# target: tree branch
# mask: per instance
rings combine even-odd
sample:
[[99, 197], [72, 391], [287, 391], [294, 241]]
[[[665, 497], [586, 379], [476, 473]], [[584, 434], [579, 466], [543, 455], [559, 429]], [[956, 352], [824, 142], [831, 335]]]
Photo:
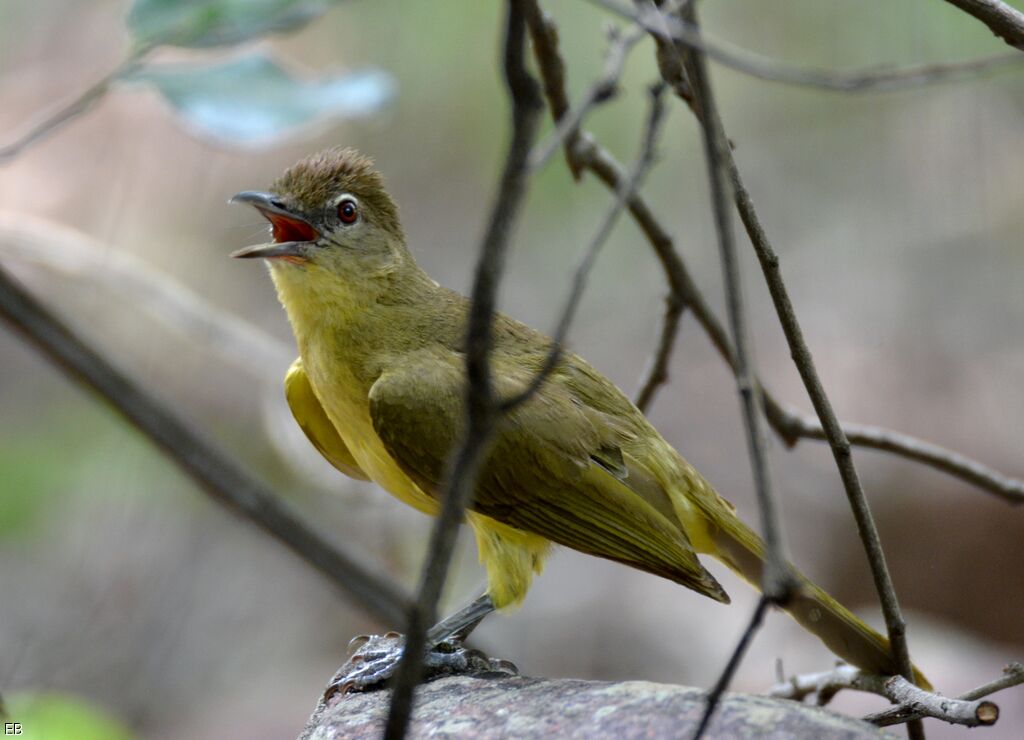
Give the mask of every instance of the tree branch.
[[884, 677], [865, 674], [856, 667], [840, 662], [834, 669], [821, 672], [796, 675], [786, 680], [780, 680], [768, 690], [768, 695], [773, 697], [801, 701], [814, 694], [817, 706], [826, 706], [840, 690], [847, 689], [884, 695]]
[[[1024, 481], [1009, 477], [962, 454], [905, 434], [875, 426], [843, 422], [842, 426], [851, 444], [872, 449], [889, 452], [940, 470], [991, 493], [1009, 503], [1017, 505], [1024, 504]], [[787, 434], [793, 434], [793, 440], [803, 438], [825, 441], [827, 438], [819, 420], [786, 411], [784, 423]]]
[[1024, 13], [999, 0], [945, 0], [984, 23], [997, 37], [1002, 38], [1007, 44], [1024, 51]]
[[[956, 698], [961, 701], [970, 702], [983, 698], [999, 691], [1019, 685], [1024, 683], [1024, 664], [1013, 662], [1004, 667], [1003, 676], [967, 692]], [[890, 726], [922, 717], [926, 714], [912, 707], [898, 706], [869, 715], [863, 719], [879, 726]]]
[[160, 448], [180, 469], [217, 502], [252, 522], [274, 537], [333, 582], [365, 609], [383, 621], [394, 622], [405, 613], [410, 599], [400, 587], [370, 569], [352, 554], [310, 529], [262, 483], [248, 474], [212, 443], [96, 352], [43, 306], [0, 267], [0, 316], [70, 377], [93, 390], [124, 418]]
[[669, 380], [669, 364], [679, 330], [679, 326], [686, 304], [676, 293], [670, 293], [666, 298], [666, 308], [662, 320], [658, 343], [650, 358], [634, 402], [641, 411], [646, 412], [661, 386]]
[[770, 696], [800, 701], [813, 694], [819, 707], [825, 705], [841, 690], [848, 689], [877, 694], [890, 700], [897, 706], [866, 716], [864, 720], [880, 726], [889, 726], [926, 717], [938, 719], [948, 723], [972, 727], [995, 724], [999, 716], [999, 707], [992, 702], [981, 699], [1000, 690], [1024, 683], [1024, 665], [1013, 663], [1004, 668], [1004, 676], [955, 698], [946, 697], [934, 692], [925, 691], [915, 686], [902, 677], [886, 677], [863, 674], [858, 668], [843, 664], [829, 671], [795, 676], [772, 687], [769, 691]]
[[522, 0], [508, 0], [503, 67], [512, 105], [512, 136], [498, 190], [480, 252], [475, 274], [467, 331], [466, 362], [465, 427], [459, 448], [453, 454], [441, 495], [442, 509], [433, 529], [416, 601], [409, 610], [405, 649], [395, 678], [385, 735], [390, 740], [401, 740], [407, 732], [416, 686], [421, 679], [427, 629], [436, 619], [437, 604], [446, 579], [458, 527], [471, 494], [481, 465], [492, 438], [499, 412], [491, 385], [489, 353], [492, 345], [491, 325], [496, 303], [497, 288], [502, 274], [508, 243], [525, 194], [528, 177], [528, 156], [537, 131], [543, 104], [537, 84], [526, 69], [524, 56], [526, 35]]

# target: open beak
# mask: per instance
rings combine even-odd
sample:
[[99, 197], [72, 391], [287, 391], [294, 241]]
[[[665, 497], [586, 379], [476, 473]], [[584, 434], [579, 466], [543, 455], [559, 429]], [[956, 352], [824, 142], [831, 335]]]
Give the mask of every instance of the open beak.
[[283, 259], [293, 262], [307, 262], [305, 248], [320, 237], [319, 233], [308, 221], [288, 210], [280, 199], [271, 193], [244, 191], [233, 196], [229, 202], [234, 203], [244, 203], [255, 207], [270, 223], [272, 228], [273, 242], [244, 248], [231, 253], [230, 257], [241, 258]]

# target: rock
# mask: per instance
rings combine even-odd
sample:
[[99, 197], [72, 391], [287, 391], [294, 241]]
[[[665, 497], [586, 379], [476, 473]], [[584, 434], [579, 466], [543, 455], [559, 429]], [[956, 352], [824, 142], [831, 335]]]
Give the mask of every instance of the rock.
[[[572, 737], [592, 739], [690, 738], [704, 710], [704, 690], [641, 681], [615, 682], [520, 677], [486, 678], [460, 676], [442, 678], [419, 687], [409, 738], [535, 738]], [[719, 707], [705, 738], [774, 738], [790, 740], [826, 738], [848, 740], [891, 737], [870, 724], [817, 707], [769, 697], [727, 693]], [[340, 740], [344, 738], [380, 738], [386, 721], [390, 691], [382, 690], [366, 693], [337, 694], [318, 706], [299, 740]]]

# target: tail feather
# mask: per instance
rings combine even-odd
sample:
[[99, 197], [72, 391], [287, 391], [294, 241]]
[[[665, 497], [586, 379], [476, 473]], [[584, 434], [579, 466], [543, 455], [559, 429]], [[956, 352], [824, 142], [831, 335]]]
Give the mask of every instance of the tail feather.
[[[834, 654], [853, 665], [871, 674], [894, 675], [899, 673], [887, 639], [869, 626], [794, 568], [800, 584], [796, 594], [784, 608], [801, 626], [818, 637]], [[764, 544], [756, 534], [736, 517], [719, 517], [709, 534], [718, 552], [711, 553], [755, 587], [760, 588], [764, 562]], [[915, 682], [922, 688], [931, 690], [931, 685], [918, 668], [914, 667]]]

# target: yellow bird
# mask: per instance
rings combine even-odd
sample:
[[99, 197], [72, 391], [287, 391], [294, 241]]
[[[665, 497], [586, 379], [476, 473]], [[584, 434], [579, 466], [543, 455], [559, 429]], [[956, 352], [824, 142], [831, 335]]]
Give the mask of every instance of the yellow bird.
[[[439, 512], [437, 493], [463, 422], [464, 334], [469, 300], [430, 279], [408, 250], [396, 208], [372, 162], [350, 149], [330, 149], [298, 162], [276, 181], [269, 192], [240, 192], [232, 200], [252, 205], [270, 221], [273, 243], [240, 250], [232, 256], [265, 259], [294, 332], [300, 355], [286, 375], [285, 390], [293, 415], [314, 446], [343, 474], [374, 481], [402, 501], [430, 516]], [[535, 395], [504, 418], [478, 480], [467, 516], [488, 578], [487, 594], [431, 632], [432, 638], [466, 634], [490, 611], [519, 605], [555, 544], [616, 561], [671, 580], [725, 604], [729, 596], [698, 559], [698, 553], [714, 556], [757, 588], [764, 563], [764, 543], [699, 473], [677, 453], [617, 387], [578, 356], [568, 353]], [[802, 575], [801, 587], [785, 609], [839, 657], [871, 674], [896, 674], [888, 641]], [[551, 339], [500, 313], [494, 317], [492, 369], [496, 394], [506, 398], [525, 388], [544, 363]], [[387, 676], [389, 667], [356, 680], [359, 688]], [[929, 686], [917, 671], [918, 684]]]

